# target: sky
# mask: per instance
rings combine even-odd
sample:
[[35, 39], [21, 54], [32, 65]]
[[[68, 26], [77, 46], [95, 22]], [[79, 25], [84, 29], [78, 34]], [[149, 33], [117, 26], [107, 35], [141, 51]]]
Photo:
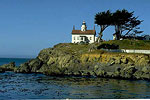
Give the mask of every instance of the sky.
[[[144, 32], [143, 34], [150, 34], [150, 0], [0, 0], [0, 57], [10, 58], [25, 58], [36, 57], [40, 51], [45, 48], [53, 47], [55, 45], [59, 43], [71, 43], [71, 32], [73, 28], [73, 25], [75, 25], [75, 29], [80, 29], [83, 20], [85, 20], [87, 25], [87, 29], [93, 29], [94, 25], [98, 34], [100, 28], [94, 22], [94, 17], [96, 13], [108, 10], [115, 11], [118, 9], [126, 9], [130, 12], [134, 11], [134, 16], [139, 16], [139, 20], [144, 20], [140, 26]], [[108, 27], [104, 32], [103, 40], [111, 40], [114, 32], [114, 27]]]

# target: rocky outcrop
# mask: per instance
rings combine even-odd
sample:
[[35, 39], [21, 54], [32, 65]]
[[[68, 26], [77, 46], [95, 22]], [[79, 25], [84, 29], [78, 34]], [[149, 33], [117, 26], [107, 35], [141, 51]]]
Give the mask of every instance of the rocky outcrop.
[[149, 55], [141, 54], [136, 54], [116, 53], [112, 53], [104, 52], [99, 50], [92, 52], [88, 50], [88, 45], [67, 44], [59, 44], [51, 48], [43, 49], [39, 54], [37, 58], [31, 60], [25, 63], [20, 65], [20, 67], [14, 69], [15, 72], [26, 73], [42, 73], [48, 75], [62, 76], [66, 75], [83, 76], [106, 77], [113, 78], [137, 79], [150, 79], [150, 57]]
[[1, 73], [5, 72], [5, 70], [0, 68], [0, 73]]
[[1, 66], [0, 67], [0, 72], [11, 71], [15, 71], [13, 70], [17, 67], [15, 67], [15, 62], [10, 62], [9, 64], [5, 64]]
[[33, 59], [27, 62], [20, 65], [20, 67], [14, 69], [14, 72], [29, 73], [31, 73], [35, 72], [33, 73], [39, 72], [37, 71], [41, 68], [42, 64], [42, 61], [37, 58], [38, 59]]

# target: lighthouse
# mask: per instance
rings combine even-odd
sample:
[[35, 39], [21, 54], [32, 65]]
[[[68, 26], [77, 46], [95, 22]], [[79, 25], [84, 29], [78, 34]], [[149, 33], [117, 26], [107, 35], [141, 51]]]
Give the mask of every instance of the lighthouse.
[[81, 27], [81, 31], [86, 31], [87, 30], [86, 23], [84, 20]]
[[93, 30], [87, 30], [86, 22], [84, 21], [83, 20], [81, 27], [81, 29], [80, 30], [76, 30], [74, 25], [73, 28], [71, 35], [72, 33], [72, 43], [94, 43], [97, 37], [96, 36], [95, 26]]

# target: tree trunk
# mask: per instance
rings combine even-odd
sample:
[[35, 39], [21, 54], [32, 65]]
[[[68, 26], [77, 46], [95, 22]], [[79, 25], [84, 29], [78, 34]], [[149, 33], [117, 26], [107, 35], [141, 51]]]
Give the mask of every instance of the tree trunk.
[[100, 25], [100, 29], [101, 27], [100, 32], [98, 37], [96, 41], [97, 42], [101, 42], [102, 41], [103, 31], [109, 26], [107, 25]]
[[97, 39], [96, 42], [100, 42], [102, 39], [103, 34], [101, 33], [104, 31], [101, 30]]
[[115, 25], [115, 31], [117, 39], [118, 40], [120, 40], [121, 36], [121, 32], [120, 27], [119, 25]]

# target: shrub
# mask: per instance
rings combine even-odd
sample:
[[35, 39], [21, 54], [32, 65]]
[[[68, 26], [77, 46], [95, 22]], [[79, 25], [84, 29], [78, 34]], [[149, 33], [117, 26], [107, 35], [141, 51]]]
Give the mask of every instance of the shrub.
[[119, 49], [119, 45], [113, 44], [102, 44], [98, 46], [97, 45], [97, 49]]

